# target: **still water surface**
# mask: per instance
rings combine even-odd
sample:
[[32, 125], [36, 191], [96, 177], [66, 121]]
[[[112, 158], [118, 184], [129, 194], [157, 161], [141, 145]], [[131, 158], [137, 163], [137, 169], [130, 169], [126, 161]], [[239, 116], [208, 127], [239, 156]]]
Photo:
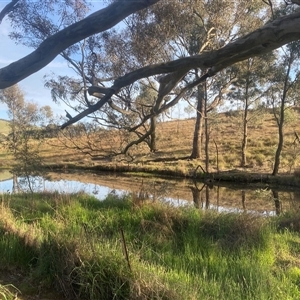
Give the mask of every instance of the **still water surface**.
[[[300, 208], [300, 189], [274, 188], [267, 186], [259, 186], [239, 185], [215, 183], [209, 186], [201, 182], [195, 182], [191, 180], [178, 180], [166, 178], [129, 176], [117, 174], [97, 173], [50, 173], [47, 179], [42, 179], [38, 189], [40, 191], [57, 191], [61, 193], [68, 193], [85, 192], [94, 196], [100, 200], [104, 199], [109, 193], [115, 193], [119, 195], [126, 193], [131, 193], [133, 197], [137, 200], [149, 199], [153, 201], [165, 201], [177, 206], [180, 205], [192, 205], [200, 209], [207, 209], [219, 211], [256, 213], [264, 215], [278, 215], [284, 211]], [[11, 177], [0, 181], [0, 192], [4, 193], [11, 192], [13, 188], [13, 181]]]

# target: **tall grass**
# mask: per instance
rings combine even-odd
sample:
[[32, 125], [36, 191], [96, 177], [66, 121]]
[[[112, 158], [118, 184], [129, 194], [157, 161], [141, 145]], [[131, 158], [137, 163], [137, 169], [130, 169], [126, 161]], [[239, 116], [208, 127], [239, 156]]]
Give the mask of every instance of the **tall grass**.
[[16, 295], [21, 292], [14, 286], [10, 284], [6, 285], [1, 285], [0, 283], [0, 298], [3, 300], [17, 300]]
[[[175, 207], [155, 201], [141, 201], [126, 195], [120, 197], [111, 194], [102, 202], [83, 194], [71, 195], [45, 194], [36, 194], [34, 200], [28, 201], [21, 196], [3, 197], [2, 201], [0, 225], [1, 234], [0, 249], [1, 253], [0, 262], [3, 267], [20, 268], [30, 277], [45, 287], [54, 287], [67, 298], [74, 299], [300, 299], [300, 271], [298, 257], [300, 246], [299, 228], [289, 223], [298, 224], [296, 215], [270, 219], [248, 214], [219, 214], [187, 207]], [[121, 228], [125, 239], [122, 239]]]

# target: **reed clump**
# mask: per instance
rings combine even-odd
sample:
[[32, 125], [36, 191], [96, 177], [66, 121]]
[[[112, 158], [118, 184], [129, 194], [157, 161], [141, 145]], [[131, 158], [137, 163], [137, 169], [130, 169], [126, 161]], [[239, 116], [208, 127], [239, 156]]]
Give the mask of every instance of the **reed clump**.
[[176, 207], [157, 201], [144, 200], [133, 198], [129, 195], [118, 196], [114, 193], [109, 194], [105, 200], [99, 201], [84, 194], [63, 195], [47, 193], [34, 194], [34, 200], [26, 201], [23, 195], [14, 195], [8, 198], [2, 196], [2, 204], [0, 212], [0, 249], [1, 253], [0, 262], [2, 272], [12, 267], [20, 270], [38, 285], [39, 292], [44, 289], [54, 288], [66, 299], [175, 299], [300, 299], [299, 273], [298, 269], [299, 263], [295, 245], [300, 244], [300, 237], [287, 227], [282, 225], [284, 218], [267, 218], [249, 214], [220, 213], [200, 210], [192, 207]]

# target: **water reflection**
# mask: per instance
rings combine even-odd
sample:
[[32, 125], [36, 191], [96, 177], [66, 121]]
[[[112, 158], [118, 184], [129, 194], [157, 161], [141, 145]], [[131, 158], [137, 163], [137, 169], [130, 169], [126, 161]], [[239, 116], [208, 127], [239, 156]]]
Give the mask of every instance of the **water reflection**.
[[[282, 211], [282, 204], [279, 198], [279, 191], [270, 188], [262, 189], [258, 187], [254, 189], [254, 187], [246, 189], [245, 186], [223, 187], [219, 185], [215, 185], [211, 182], [204, 182], [199, 189], [199, 182], [193, 181], [194, 185], [190, 187], [194, 204], [198, 209], [213, 209], [220, 212], [225, 211], [230, 212], [259, 213], [265, 215], [279, 215]], [[272, 201], [274, 201], [275, 206], [272, 207]], [[293, 191], [288, 191], [285, 193], [290, 193]]]
[[[38, 178], [38, 180], [42, 180], [42, 184], [34, 190], [37, 191], [56, 191], [60, 193], [70, 193], [85, 192], [91, 195], [93, 195], [100, 200], [105, 198], [112, 190], [116, 193], [120, 195], [125, 191], [117, 189], [112, 189], [106, 186], [90, 183], [82, 182], [75, 180], [62, 179], [58, 180], [51, 180], [51, 178], [47, 179], [42, 178]], [[17, 192], [21, 191], [19, 183], [14, 175], [13, 179], [5, 180], [0, 182], [0, 192], [3, 193]]]
[[[284, 211], [299, 208], [300, 196], [300, 189], [283, 189], [257, 186], [237, 185], [223, 185], [210, 182], [203, 182], [187, 180], [178, 180], [154, 177], [143, 177], [101, 173], [97, 174], [81, 173], [70, 173], [66, 174], [58, 173], [50, 173], [48, 179], [43, 179], [42, 184], [39, 189], [41, 191], [57, 191], [61, 193], [73, 193], [83, 191], [100, 199], [104, 199], [109, 193], [113, 192], [120, 195], [125, 192], [130, 193], [137, 199], [141, 201], [146, 199], [170, 202], [174, 205], [193, 205], [198, 208], [205, 210], [209, 209], [218, 211], [250, 213], [258, 213], [264, 215], [279, 215]], [[0, 182], [0, 192], [4, 193], [9, 192], [16, 191], [19, 183], [15, 177], [8, 180], [4, 180]]]

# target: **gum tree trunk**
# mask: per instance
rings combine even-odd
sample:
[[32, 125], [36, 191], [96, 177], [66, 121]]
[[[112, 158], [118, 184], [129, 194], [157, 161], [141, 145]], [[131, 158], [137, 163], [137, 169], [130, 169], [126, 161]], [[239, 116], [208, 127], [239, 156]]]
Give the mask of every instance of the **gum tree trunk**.
[[203, 126], [204, 106], [204, 94], [203, 87], [204, 86], [200, 85], [197, 88], [197, 96], [198, 100], [197, 105], [196, 120], [194, 132], [192, 151], [191, 158], [194, 159], [201, 158], [201, 152], [202, 138]]

